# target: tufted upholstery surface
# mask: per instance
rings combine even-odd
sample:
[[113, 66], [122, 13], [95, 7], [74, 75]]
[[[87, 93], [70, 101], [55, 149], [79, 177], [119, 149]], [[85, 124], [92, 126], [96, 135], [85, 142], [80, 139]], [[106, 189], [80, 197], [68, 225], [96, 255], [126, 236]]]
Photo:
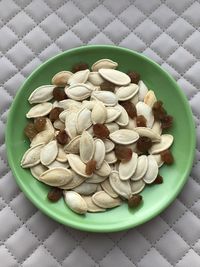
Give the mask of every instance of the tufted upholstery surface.
[[[133, 0], [116, 1], [112, 0], [99, 1], [95, 0], [74, 0], [70, 1], [58, 0], [0, 0], [0, 7], [0, 226], [0, 267], [14, 267], [18, 266], [29, 267], [55, 267], [59, 266], [74, 267], [135, 267], [168, 267], [172, 266], [183, 267], [200, 267], [200, 145], [200, 81], [199, 77], [200, 69], [200, 15], [200, 2], [192, 0]], [[82, 232], [63, 226], [49, 218], [36, 209], [18, 188], [7, 163], [4, 136], [6, 121], [9, 107], [19, 87], [28, 75], [39, 65], [47, 59], [64, 50], [86, 44], [114, 44], [136, 50], [150, 57], [172, 74], [186, 95], [192, 108], [197, 132], [197, 142], [196, 157], [190, 177], [182, 192], [170, 207], [159, 216], [147, 223], [137, 228], [122, 232], [109, 234], [98, 234]]]

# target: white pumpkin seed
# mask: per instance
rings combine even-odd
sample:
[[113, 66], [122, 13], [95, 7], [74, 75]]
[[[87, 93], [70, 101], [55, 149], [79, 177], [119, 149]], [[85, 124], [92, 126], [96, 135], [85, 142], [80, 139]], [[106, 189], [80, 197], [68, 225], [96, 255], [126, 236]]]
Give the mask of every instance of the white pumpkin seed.
[[117, 97], [118, 95], [118, 100], [121, 101], [125, 101], [130, 99], [134, 97], [137, 93], [139, 89], [138, 85], [136, 84], [131, 83], [130, 85], [126, 86], [119, 87], [117, 91], [116, 92]]
[[88, 183], [97, 184], [102, 182], [106, 179], [108, 178], [106, 176], [104, 177], [98, 175], [94, 173], [91, 178], [85, 180], [87, 181], [84, 182]]
[[97, 100], [101, 101], [106, 106], [114, 106], [116, 105], [118, 100], [117, 96], [113, 93], [109, 91], [93, 91], [91, 95], [91, 98]]
[[77, 131], [78, 133], [82, 133], [83, 131], [83, 130], [87, 129], [92, 125], [91, 116], [91, 111], [89, 109], [85, 108], [82, 109], [78, 112], [77, 117], [76, 125]]
[[31, 94], [28, 99], [29, 103], [32, 104], [36, 104], [46, 102], [52, 99], [53, 97], [53, 91], [55, 87], [54, 85], [45, 85], [41, 86], [35, 89]]
[[86, 167], [85, 163], [83, 163], [78, 155], [70, 154], [68, 154], [68, 160], [69, 164], [72, 169], [73, 170], [78, 174], [81, 176], [86, 177], [90, 177], [93, 175], [87, 175], [85, 172]]
[[104, 191], [98, 191], [100, 192], [96, 192], [92, 197], [92, 201], [98, 206], [102, 208], [111, 208], [121, 205], [122, 201], [118, 198], [113, 198]]
[[98, 72], [97, 71], [95, 72], [90, 72], [89, 74], [88, 81], [92, 83], [92, 84], [96, 86], [100, 86], [104, 81]]
[[87, 101], [89, 100], [84, 100], [82, 103], [82, 108], [86, 108], [90, 110], [92, 110], [93, 109], [95, 104], [96, 104], [96, 101], [95, 100]]
[[64, 99], [66, 100], [59, 101], [59, 107], [63, 108], [64, 110], [68, 109], [69, 110], [73, 110], [71, 109], [77, 108], [77, 110], [81, 108], [82, 105], [81, 102], [75, 101], [77, 100], [69, 99]]
[[135, 131], [140, 135], [138, 136], [146, 137], [150, 138], [152, 141], [153, 142], [159, 142], [161, 140], [161, 136], [159, 135], [150, 128], [144, 127], [138, 127], [134, 128], [134, 130]]
[[157, 163], [155, 159], [152, 155], [150, 155], [147, 157], [148, 161], [148, 165], [147, 170], [143, 178], [144, 182], [148, 184], [149, 184], [153, 183], [156, 178], [158, 174], [158, 167]]
[[157, 154], [167, 149], [172, 145], [173, 141], [173, 136], [169, 134], [164, 134], [162, 135], [161, 136], [161, 141], [158, 143], [153, 144], [151, 148], [149, 149], [149, 153], [152, 154]]
[[71, 210], [79, 214], [85, 214], [87, 211], [87, 205], [84, 199], [77, 193], [73, 191], [64, 191], [64, 198], [67, 205]]
[[136, 106], [137, 114], [138, 115], [142, 115], [146, 118], [147, 122], [147, 127], [150, 128], [152, 127], [154, 122], [154, 118], [153, 113], [151, 107], [150, 107], [143, 102], [138, 102]]
[[55, 167], [55, 168], [50, 169], [41, 174], [39, 178], [40, 180], [41, 181], [46, 184], [51, 186], [55, 186], [58, 187], [66, 184], [71, 181], [73, 177], [72, 172], [68, 169], [59, 167]]
[[108, 139], [105, 139], [103, 140], [105, 148], [105, 152], [108, 153], [112, 151], [114, 149], [115, 145], [112, 141]]
[[87, 131], [83, 131], [83, 132], [80, 139], [80, 157], [83, 162], [86, 163], [92, 159], [94, 152], [95, 148], [93, 138]]
[[74, 188], [73, 187], [73, 191], [74, 191], [82, 195], [86, 195], [87, 196], [92, 194], [96, 192], [97, 186], [98, 185], [94, 184], [84, 183], [86, 182], [82, 183], [78, 186]]
[[118, 195], [113, 189], [110, 184], [109, 180], [107, 179], [101, 183], [101, 186], [105, 192], [111, 196], [111, 197], [116, 198], [118, 197]]
[[27, 168], [32, 167], [40, 163], [40, 154], [42, 147], [43, 149], [44, 144], [40, 144], [33, 146], [26, 151], [23, 156], [21, 161], [21, 165], [23, 168]]
[[124, 108], [120, 105], [115, 106], [121, 111], [121, 113], [119, 117], [117, 118], [116, 123], [121, 126], [127, 126], [129, 122], [129, 118], [128, 114]]
[[78, 84], [74, 84], [69, 87], [65, 87], [65, 92], [69, 98], [71, 98], [73, 100], [79, 100], [79, 101], [83, 100], [87, 98], [91, 95], [92, 90], [91, 89], [88, 85], [81, 83], [76, 83]]
[[68, 183], [65, 185], [59, 187], [62, 189], [69, 190], [74, 188], [78, 186], [84, 182], [86, 178], [80, 176], [72, 170], [71, 169], [72, 175], [72, 180]]
[[118, 64], [118, 63], [113, 61], [109, 59], [101, 59], [97, 61], [92, 65], [92, 67], [91, 68], [93, 72], [95, 72], [102, 68], [109, 69], [113, 69], [117, 68]]
[[118, 108], [114, 107], [107, 107], [106, 110], [107, 111], [106, 114], [107, 112], [106, 121], [104, 122], [109, 123], [110, 123], [116, 120], [120, 115], [122, 111]]
[[68, 84], [71, 85], [77, 84], [80, 83], [85, 83], [87, 81], [90, 71], [87, 69], [85, 70], [78, 71], [70, 76], [68, 80]]
[[92, 122], [93, 124], [97, 123], [101, 123], [102, 124], [106, 121], [107, 115], [107, 111], [103, 103], [99, 101], [96, 101], [96, 102], [92, 110], [91, 117]]
[[87, 211], [90, 212], [101, 212], [105, 211], [105, 209], [98, 206], [92, 201], [92, 197], [90, 196], [82, 196], [82, 197], [85, 201], [87, 205]]
[[68, 169], [69, 167], [69, 166], [68, 162], [60, 162], [56, 160], [54, 161], [50, 164], [47, 166], [49, 170], [50, 169], [58, 167], [64, 168]]
[[152, 108], [154, 104], [157, 100], [157, 99], [154, 92], [151, 90], [149, 90], [145, 96], [144, 99], [144, 103], [151, 107]]
[[39, 165], [36, 165], [30, 168], [31, 173], [38, 181], [40, 176], [40, 175], [46, 171], [47, 169], [46, 167], [41, 164], [37, 164]]
[[104, 160], [100, 168], [95, 170], [95, 174], [96, 174], [103, 177], [108, 176], [109, 176], [109, 175], [111, 171], [111, 169], [108, 163]]
[[87, 129], [85, 130], [92, 136], [94, 136], [93, 125], [91, 126]]
[[62, 87], [67, 85], [69, 79], [72, 75], [73, 73], [69, 71], [61, 71], [57, 73], [53, 76], [52, 80], [52, 84], [54, 84], [54, 85]]
[[77, 136], [71, 140], [68, 144], [64, 146], [64, 151], [67, 153], [75, 154], [79, 154], [80, 141], [80, 137], [82, 136], [79, 135]]
[[127, 85], [131, 82], [131, 81], [130, 77], [126, 74], [120, 71], [112, 69], [106, 69], [102, 68], [98, 70], [99, 74], [106, 80], [120, 86]]
[[141, 179], [137, 181], [133, 181], [130, 183], [133, 196], [135, 194], [139, 194], [142, 190], [143, 192], [143, 190], [145, 186], [145, 182]]
[[136, 181], [140, 180], [145, 174], [147, 170], [148, 166], [148, 160], [146, 155], [141, 155], [140, 157], [139, 155], [137, 162], [137, 166], [135, 172], [131, 177], [131, 180]]
[[139, 94], [138, 93], [130, 99], [131, 103], [135, 105], [138, 103], [139, 99]]
[[43, 131], [49, 130], [47, 131], [52, 132], [53, 135], [55, 131], [55, 130], [51, 121], [49, 120], [51, 119], [46, 118], [46, 123]]
[[70, 114], [66, 116], [65, 123], [65, 130], [70, 137], [72, 139], [76, 137], [78, 133], [77, 132], [76, 123], [77, 125], [77, 116], [78, 116], [76, 112], [71, 112]]
[[121, 180], [127, 180], [131, 178], [131, 177], [135, 172], [137, 165], [137, 161], [138, 155], [134, 152], [133, 151], [131, 159], [129, 161], [125, 162], [120, 162], [119, 167], [119, 175]]
[[70, 114], [69, 110], [65, 110], [63, 111], [59, 114], [59, 118], [61, 122], [65, 123], [66, 118], [68, 114]]
[[49, 143], [54, 137], [54, 132], [47, 130], [46, 130], [39, 132], [32, 140], [30, 146], [31, 147], [33, 147], [39, 144], [43, 144], [41, 143], [45, 144]]
[[144, 101], [144, 98], [148, 92], [148, 88], [147, 87], [141, 79], [138, 84], [139, 86], [139, 91], [138, 98], [139, 96], [139, 101]]
[[129, 199], [131, 195], [131, 191], [130, 182], [127, 180], [123, 181], [120, 179], [118, 171], [112, 171], [109, 177], [110, 184], [114, 191], [119, 195], [127, 199]]
[[59, 120], [56, 120], [53, 124], [54, 128], [58, 130], [64, 130], [65, 129], [65, 125], [62, 121], [58, 119]]
[[58, 153], [56, 159], [58, 161], [62, 163], [64, 163], [68, 161], [68, 159], [67, 155], [64, 150], [62, 146], [60, 144], [58, 147]]
[[101, 166], [104, 160], [105, 156], [105, 147], [104, 142], [100, 139], [96, 139], [94, 142], [94, 151], [93, 160], [97, 161], [96, 162], [96, 169], [99, 169]]
[[136, 123], [134, 119], [129, 118], [129, 122], [128, 125], [125, 126], [126, 129], [135, 130], [136, 126], [137, 127]]
[[164, 163], [161, 158], [161, 155], [159, 154], [155, 154], [153, 155], [152, 155], [156, 161], [159, 168], [164, 164]]
[[56, 158], [58, 153], [58, 148], [57, 141], [54, 140], [50, 142], [49, 143], [42, 147], [40, 154], [40, 160], [43, 165], [47, 166], [53, 162]]
[[125, 129], [122, 129], [118, 130], [110, 134], [109, 136], [111, 140], [118, 144], [121, 144], [126, 145], [131, 144], [135, 142], [139, 139], [139, 134], [133, 130]]
[[158, 121], [154, 121], [154, 123], [152, 127], [152, 130], [159, 135], [163, 134], [162, 133], [161, 123]]
[[41, 103], [36, 105], [32, 107], [26, 115], [27, 118], [33, 118], [45, 116], [49, 114], [52, 109], [52, 103], [46, 102], [45, 103]]
[[106, 123], [105, 125], [108, 129], [110, 133], [112, 133], [118, 130], [119, 130], [119, 125], [117, 123], [113, 122], [109, 123]]
[[117, 159], [115, 154], [112, 150], [111, 152], [106, 153], [105, 157], [105, 161], [109, 164], [113, 164], [118, 161], [117, 160]]

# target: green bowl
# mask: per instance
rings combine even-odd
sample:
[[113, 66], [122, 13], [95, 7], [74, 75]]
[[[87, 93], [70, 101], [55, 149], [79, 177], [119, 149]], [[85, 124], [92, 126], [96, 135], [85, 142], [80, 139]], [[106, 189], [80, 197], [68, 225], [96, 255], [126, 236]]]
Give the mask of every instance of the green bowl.
[[[18, 92], [12, 104], [9, 114], [6, 132], [6, 143], [8, 159], [10, 166], [18, 184], [27, 197], [42, 211], [52, 218], [65, 225], [82, 230], [97, 232], [111, 232], [118, 231], [134, 227], [143, 223], [154, 217], [164, 210], [176, 197], [182, 188], [188, 178], [193, 162], [195, 147], [195, 132], [194, 123], [191, 111], [185, 96], [181, 91], [176, 82], [157, 64], [143, 55], [124, 48], [104, 45], [99, 45], [95, 46], [87, 46], [73, 49], [62, 53], [48, 60], [35, 70], [27, 79]], [[168, 113], [174, 117], [174, 127], [169, 131], [174, 137], [174, 143], [172, 147], [172, 152], [176, 162], [171, 166], [164, 166], [160, 169], [160, 173], [164, 178], [164, 183], [160, 185], [147, 186], [142, 194], [144, 200], [142, 205], [135, 209], [129, 209], [126, 203], [119, 207], [108, 210], [103, 213], [80, 215], [76, 214], [67, 208], [62, 198], [58, 203], [52, 203], [48, 201], [47, 194], [49, 187], [33, 178], [29, 170], [21, 168], [20, 163], [22, 156], [29, 146], [29, 142], [24, 135], [23, 130], [28, 121], [25, 115], [31, 107], [27, 100], [31, 92], [37, 87], [46, 84], [50, 84], [52, 76], [56, 73], [62, 70], [70, 70], [75, 63], [86, 62], [91, 66], [93, 63], [102, 58], [109, 58], [119, 63], [119, 69], [125, 72], [130, 70], [134, 70], [140, 73], [142, 80], [146, 83], [148, 87], [155, 91], [157, 98], [163, 101]]]

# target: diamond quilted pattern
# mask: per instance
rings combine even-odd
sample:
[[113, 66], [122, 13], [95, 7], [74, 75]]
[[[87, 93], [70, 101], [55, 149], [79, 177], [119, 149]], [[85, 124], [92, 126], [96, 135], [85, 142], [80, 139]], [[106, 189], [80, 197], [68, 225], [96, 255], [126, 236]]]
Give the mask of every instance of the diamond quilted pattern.
[[[0, 80], [0, 206], [0, 258], [2, 267], [34, 267], [38, 266], [47, 267], [80, 267], [116, 267], [120, 266], [133, 267], [173, 267], [200, 267], [200, 236], [199, 232], [200, 214], [200, 146], [200, 111], [199, 107], [200, 99], [199, 89], [200, 85], [199, 77], [200, 69], [199, 56], [200, 28], [200, 2], [193, 0], [176, 1], [172, 0], [137, 0], [131, 1], [97, 0], [93, 1], [89, 0], [82, 1], [76, 0], [25, 0], [0, 0], [0, 67], [1, 71]], [[197, 127], [197, 145], [196, 158], [190, 178], [180, 195], [162, 214], [146, 224], [132, 230], [108, 234], [98, 234], [82, 232], [62, 226], [41, 213], [20, 191], [9, 169], [6, 159], [6, 148], [4, 143], [5, 127], [9, 107], [14, 96], [24, 80], [36, 67], [50, 57], [62, 51], [88, 43], [93, 44], [114, 44], [134, 49], [147, 55], [165, 68], [177, 81], [189, 100]], [[22, 245], [18, 246], [21, 241]]]

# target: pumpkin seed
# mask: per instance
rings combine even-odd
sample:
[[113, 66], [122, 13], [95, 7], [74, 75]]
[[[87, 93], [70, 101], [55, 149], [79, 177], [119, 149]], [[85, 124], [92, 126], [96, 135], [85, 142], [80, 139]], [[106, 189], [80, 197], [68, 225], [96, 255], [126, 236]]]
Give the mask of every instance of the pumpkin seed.
[[111, 169], [108, 163], [104, 160], [100, 168], [95, 170], [95, 173], [100, 176], [105, 177], [105, 176], [109, 176], [109, 175], [111, 171]]
[[65, 87], [65, 92], [69, 98], [71, 98], [73, 100], [79, 100], [79, 101], [83, 100], [87, 98], [91, 95], [92, 91], [90, 87], [88, 85], [81, 83], [77, 83], [75, 84], [74, 84], [69, 87]]
[[132, 194], [139, 194], [142, 190], [143, 192], [143, 190], [145, 186], [145, 182], [141, 179], [137, 181], [133, 181], [129, 184], [131, 185]]
[[92, 197], [92, 201], [98, 206], [102, 208], [108, 209], [106, 208], [111, 208], [121, 205], [121, 201], [122, 202], [119, 198], [112, 198], [110, 195], [103, 191], [98, 191], [100, 192], [96, 192]]
[[77, 134], [77, 129], [76, 124], [77, 126], [77, 118], [78, 114], [75, 112], [71, 112], [70, 114], [66, 116], [65, 123], [65, 130], [70, 137], [72, 139], [76, 137], [78, 133]]
[[96, 162], [96, 169], [99, 169], [101, 166], [104, 160], [105, 156], [105, 147], [104, 142], [100, 139], [96, 139], [94, 142], [94, 151], [93, 160], [97, 161]]
[[36, 105], [32, 107], [26, 115], [27, 118], [33, 118], [45, 116], [49, 114], [52, 109], [52, 103], [46, 102], [45, 103], [41, 103]]
[[121, 180], [127, 180], [131, 178], [131, 177], [135, 172], [137, 165], [137, 160], [138, 156], [134, 151], [132, 154], [131, 160], [130, 160], [127, 162], [120, 162], [119, 167], [119, 175]]
[[148, 161], [148, 165], [147, 170], [143, 178], [144, 182], [148, 184], [149, 184], [153, 183], [156, 178], [158, 174], [158, 167], [157, 163], [155, 159], [152, 155], [150, 155], [147, 157]]
[[56, 120], [53, 124], [54, 128], [58, 130], [64, 130], [65, 129], [65, 125], [62, 121], [58, 119], [59, 120]]
[[151, 148], [149, 149], [149, 153], [152, 154], [157, 154], [167, 149], [172, 145], [173, 141], [173, 136], [169, 134], [164, 134], [162, 135], [161, 136], [161, 141], [158, 143], [153, 144]]
[[154, 123], [152, 127], [152, 130], [159, 135], [163, 134], [162, 133], [161, 123], [157, 121], [154, 121]]
[[116, 105], [118, 100], [117, 96], [113, 93], [109, 91], [93, 91], [91, 95], [91, 98], [97, 100], [101, 101], [106, 106], [114, 106]]
[[31, 147], [33, 147], [39, 144], [46, 144], [50, 142], [54, 137], [54, 132], [53, 132], [49, 130], [45, 130], [40, 132], [32, 139], [30, 146]]
[[86, 108], [90, 110], [92, 110], [93, 109], [95, 104], [96, 104], [96, 101], [94, 100], [91, 101], [85, 100], [82, 102], [82, 108]]
[[64, 146], [64, 150], [66, 153], [79, 154], [80, 141], [80, 137], [82, 136], [79, 135], [77, 136], [71, 140], [68, 144]]
[[139, 89], [138, 85], [131, 83], [130, 85], [126, 86], [119, 87], [117, 91], [116, 92], [117, 97], [118, 95], [118, 100], [121, 101], [125, 101], [130, 99], [134, 97], [137, 93]]
[[40, 154], [42, 147], [43, 149], [44, 144], [40, 144], [33, 146], [26, 151], [23, 156], [21, 161], [21, 165], [23, 168], [27, 168], [32, 167], [40, 163]]
[[53, 97], [53, 91], [55, 87], [54, 85], [45, 85], [41, 86], [35, 89], [31, 94], [28, 99], [28, 100], [30, 104], [34, 104], [46, 102], [52, 99]]
[[108, 139], [105, 139], [103, 140], [105, 148], [105, 152], [108, 153], [112, 151], [114, 149], [115, 145], [112, 141]]
[[68, 84], [71, 85], [77, 84], [80, 83], [85, 83], [87, 81], [90, 71], [87, 69], [85, 70], [78, 71], [70, 76], [68, 80]]
[[103, 103], [99, 101], [96, 101], [96, 102], [92, 110], [91, 117], [92, 122], [93, 124], [97, 123], [101, 123], [102, 124], [106, 121], [107, 115], [107, 111]]
[[105, 123], [106, 121], [106, 123], [110, 123], [116, 120], [120, 115], [122, 111], [118, 108], [114, 107], [107, 107], [106, 109], [107, 113], [106, 111], [107, 115]]
[[82, 195], [86, 195], [87, 196], [92, 194], [96, 192], [97, 186], [96, 184], [87, 183], [83, 182], [85, 183], [82, 183], [78, 186], [73, 189], [73, 191], [74, 191]]
[[110, 184], [109, 180], [107, 179], [101, 183], [101, 186], [105, 192], [111, 196], [111, 197], [116, 198], [118, 197], [118, 195], [113, 189]]
[[129, 117], [129, 121], [127, 126], [125, 126], [126, 129], [135, 130], [136, 126], [137, 126], [135, 120], [130, 118]]
[[110, 134], [109, 136], [111, 140], [118, 144], [121, 144], [126, 145], [131, 144], [135, 142], [139, 139], [139, 134], [136, 132], [132, 130], [125, 129], [121, 129], [119, 130], [118, 130]]
[[61, 189], [69, 190], [74, 188], [80, 185], [84, 182], [86, 178], [80, 176], [72, 170], [71, 169], [72, 175], [73, 177], [71, 181], [66, 184], [67, 185], [60, 186]]
[[85, 108], [82, 109], [78, 112], [77, 117], [76, 125], [77, 131], [78, 133], [82, 133], [83, 131], [83, 130], [87, 129], [92, 125], [91, 116], [91, 111], [89, 109]]
[[117, 159], [115, 154], [112, 150], [111, 152], [106, 153], [105, 157], [105, 161], [109, 164], [113, 164], [113, 163], [117, 162]]
[[39, 165], [36, 165], [30, 168], [31, 173], [38, 181], [40, 176], [40, 175], [46, 171], [47, 169], [46, 167], [41, 164], [37, 164]]
[[150, 107], [143, 102], [138, 102], [136, 106], [137, 111], [137, 115], [142, 115], [146, 118], [147, 122], [147, 127], [150, 128], [152, 127], [154, 122], [154, 118], [153, 113], [151, 107]]
[[144, 99], [144, 103], [151, 107], [152, 108], [154, 104], [157, 100], [157, 99], [153, 91], [151, 90], [149, 90], [145, 96]]
[[117, 107], [121, 112], [120, 116], [117, 118], [116, 123], [119, 125], [123, 127], [123, 126], [127, 126], [129, 122], [129, 118], [128, 114], [124, 108], [120, 105], [117, 105]]
[[131, 180], [136, 181], [140, 180], [145, 174], [147, 170], [148, 166], [148, 160], [146, 155], [141, 155], [140, 157], [139, 155], [137, 162], [137, 166], [135, 172], [131, 177]]
[[72, 169], [75, 172], [81, 176], [86, 177], [90, 177], [93, 175], [87, 175], [85, 172], [86, 167], [85, 163], [83, 163], [78, 155], [70, 154], [68, 154], [68, 160], [69, 164]]
[[97, 71], [95, 72], [90, 72], [88, 79], [88, 81], [92, 83], [92, 84], [96, 86], [100, 86], [104, 81], [98, 72]]
[[152, 141], [153, 142], [159, 142], [161, 140], [161, 136], [159, 135], [150, 128], [142, 127], [138, 127], [134, 128], [134, 130], [135, 131], [140, 135], [138, 136], [142, 136], [150, 138]]
[[95, 148], [93, 138], [87, 131], [83, 131], [83, 132], [80, 139], [80, 157], [83, 162], [86, 163], [90, 160], [92, 159], [94, 152]]
[[112, 133], [118, 130], [119, 130], [119, 125], [117, 123], [113, 122], [109, 123], [106, 123], [105, 125], [108, 129], [110, 133]]
[[67, 155], [64, 150], [62, 146], [59, 145], [58, 148], [58, 153], [56, 159], [58, 161], [62, 163], [64, 163], [68, 161], [68, 159]]
[[87, 205], [84, 199], [77, 193], [73, 191], [64, 191], [64, 198], [67, 205], [71, 210], [79, 214], [85, 214], [87, 211]]
[[113, 61], [109, 59], [101, 59], [99, 60], [93, 64], [91, 68], [93, 72], [95, 72], [102, 68], [109, 69], [113, 69], [117, 68], [118, 64], [118, 63]]
[[127, 199], [131, 196], [131, 191], [130, 182], [127, 180], [123, 181], [120, 179], [118, 171], [112, 171], [109, 177], [110, 184], [115, 192], [119, 195]]
[[54, 167], [59, 167], [68, 169], [69, 167], [69, 166], [68, 162], [60, 162], [56, 160], [54, 161], [46, 167], [48, 167], [48, 169], [56, 168]]
[[55, 167], [55, 168], [50, 169], [41, 174], [39, 178], [42, 182], [48, 185], [58, 187], [66, 184], [71, 181], [73, 177], [72, 172], [68, 169], [59, 167]]
[[139, 99], [139, 95], [137, 92], [137, 94], [133, 96], [130, 100], [132, 104], [136, 105], [138, 103]]
[[82, 197], [85, 201], [87, 205], [88, 210], [86, 211], [91, 212], [101, 212], [105, 211], [105, 209], [98, 206], [92, 201], [92, 197], [90, 196], [82, 196]]
[[58, 150], [57, 141], [54, 140], [50, 142], [49, 143], [42, 147], [40, 154], [40, 160], [42, 164], [46, 166], [50, 164], [56, 159], [58, 152]]
[[66, 100], [59, 101], [59, 107], [63, 108], [65, 110], [71, 110], [75, 108], [80, 109], [82, 105], [81, 103], [75, 100], [71, 99], [64, 99]]
[[102, 68], [98, 70], [99, 74], [106, 80], [112, 83], [117, 85], [122, 86], [128, 85], [131, 81], [130, 77], [126, 74], [120, 71], [112, 69], [108, 69]]
[[106, 179], [107, 179], [106, 175], [105, 177], [100, 176], [96, 174], [93, 174], [91, 178], [88, 179], [84, 182], [88, 183], [97, 184], [102, 182]]
[[152, 155], [156, 161], [159, 168], [164, 164], [164, 163], [161, 158], [161, 155], [159, 154], [155, 154], [153, 155]]
[[139, 101], [144, 101], [144, 98], [148, 92], [148, 89], [144, 82], [141, 80], [140, 80], [138, 84], [139, 86], [139, 94], [138, 95]]
[[69, 79], [72, 75], [73, 73], [69, 71], [61, 71], [57, 73], [53, 76], [52, 80], [52, 84], [57, 85], [55, 86], [63, 87], [67, 85]]

